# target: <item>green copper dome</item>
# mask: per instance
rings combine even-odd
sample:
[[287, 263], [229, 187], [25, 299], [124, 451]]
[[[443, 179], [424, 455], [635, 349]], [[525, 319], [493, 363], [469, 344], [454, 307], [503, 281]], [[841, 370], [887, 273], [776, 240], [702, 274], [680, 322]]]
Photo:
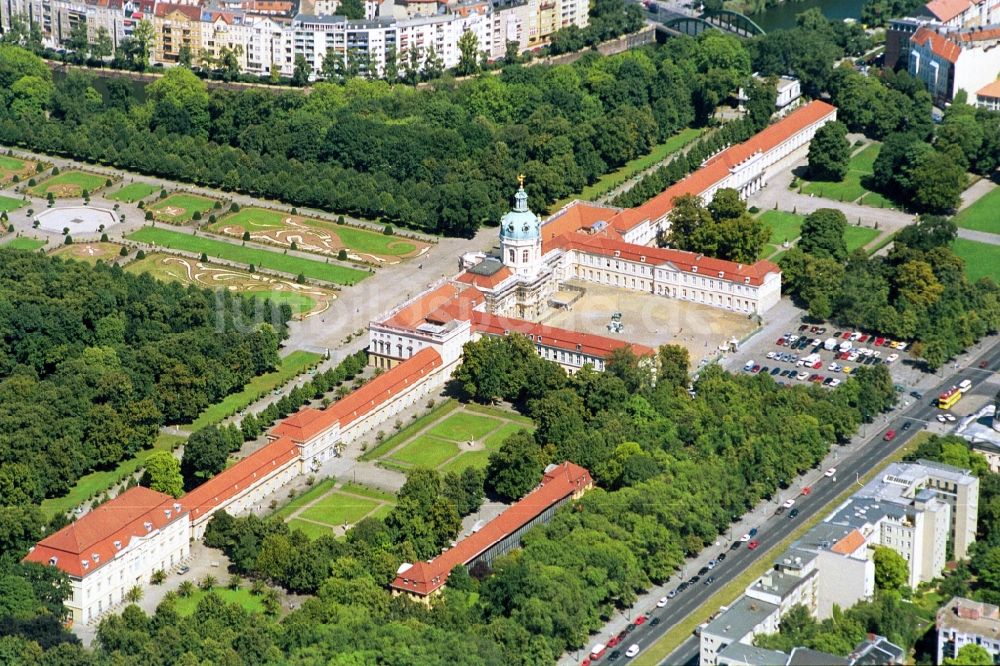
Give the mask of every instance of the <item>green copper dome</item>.
[[535, 240], [540, 238], [540, 219], [527, 206], [527, 196], [522, 183], [514, 197], [515, 201], [514, 207], [502, 217], [500, 227], [500, 240], [520, 241], [525, 240]]

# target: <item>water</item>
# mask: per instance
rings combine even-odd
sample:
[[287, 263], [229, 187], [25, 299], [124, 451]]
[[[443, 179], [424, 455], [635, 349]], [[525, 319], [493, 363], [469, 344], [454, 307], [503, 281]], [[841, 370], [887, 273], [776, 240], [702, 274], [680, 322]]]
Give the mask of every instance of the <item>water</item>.
[[795, 15], [817, 6], [828, 19], [841, 20], [847, 18], [859, 18], [861, 10], [865, 0], [788, 0], [759, 13], [748, 16], [767, 32], [777, 29], [787, 29], [795, 26]]

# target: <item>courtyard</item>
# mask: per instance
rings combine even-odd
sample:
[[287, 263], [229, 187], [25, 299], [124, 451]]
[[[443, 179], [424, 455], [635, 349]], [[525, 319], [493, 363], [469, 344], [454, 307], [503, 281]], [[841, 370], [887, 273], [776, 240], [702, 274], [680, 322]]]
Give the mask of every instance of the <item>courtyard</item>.
[[[655, 348], [665, 344], [676, 344], [687, 348], [692, 363], [696, 364], [704, 357], [714, 355], [720, 346], [733, 338], [741, 340], [758, 327], [751, 316], [691, 302], [585, 282], [571, 281], [571, 286], [584, 289], [584, 294], [569, 309], [556, 311], [543, 320], [544, 324], [576, 331], [610, 337]], [[620, 333], [611, 333], [607, 327], [614, 312], [620, 312], [624, 331]]]
[[299, 529], [312, 539], [322, 536], [343, 536], [347, 529], [366, 517], [384, 518], [395, 505], [394, 495], [355, 483], [340, 483], [331, 478], [321, 481], [277, 511], [274, 515], [285, 520], [291, 529]]

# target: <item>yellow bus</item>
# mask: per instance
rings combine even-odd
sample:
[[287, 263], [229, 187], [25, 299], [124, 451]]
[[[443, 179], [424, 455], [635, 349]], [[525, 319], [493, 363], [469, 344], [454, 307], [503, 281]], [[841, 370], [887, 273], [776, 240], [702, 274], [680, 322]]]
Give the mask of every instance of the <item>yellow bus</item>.
[[953, 387], [939, 396], [937, 406], [941, 409], [949, 409], [955, 405], [961, 398], [963, 394], [958, 387]]

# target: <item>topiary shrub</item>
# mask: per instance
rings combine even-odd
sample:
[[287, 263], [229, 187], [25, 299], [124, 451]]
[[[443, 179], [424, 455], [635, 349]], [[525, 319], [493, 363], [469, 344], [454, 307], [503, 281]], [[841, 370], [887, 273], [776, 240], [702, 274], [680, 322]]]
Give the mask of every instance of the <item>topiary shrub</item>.
[[247, 241], [251, 240], [251, 236], [249, 231], [244, 231], [242, 238], [243, 241]]
[[52, 175], [54, 176], [59, 174], [60, 172], [60, 170], [58, 166], [54, 166], [52, 170]]
[[206, 253], [202, 253], [200, 257], [200, 261], [203, 262], [208, 262], [208, 257]]
[[194, 211], [193, 216], [192, 214], [192, 219], [196, 221], [200, 221], [202, 219], [202, 215], [200, 211]]
[[389, 236], [390, 236], [394, 234], [394, 230], [392, 226], [390, 225], [386, 225], [383, 230], [383, 234]]
[[343, 215], [339, 215], [337, 218], [337, 223], [342, 225], [345, 224], [345, 219]]
[[100, 242], [109, 242], [109, 238], [107, 233], [102, 233], [101, 237], [100, 238]]
[[65, 245], [69, 245], [73, 244], [73, 240], [71, 236], [70, 235], [66, 235], [64, 242]]
[[137, 252], [136, 257], [137, 261], [145, 258], [145, 255], [144, 250], [140, 249]]
[[233, 202], [230, 206], [230, 212], [234, 213], [239, 211], [240, 209], [240, 205], [235, 202]]
[[148, 210], [145, 213], [145, 220], [149, 221], [154, 219], [153, 218], [153, 212]]
[[342, 260], [346, 260], [348, 259], [348, 255], [346, 249], [341, 248], [338, 252], [338, 259]]
[[34, 187], [36, 185], [36, 181], [34, 178], [30, 178], [28, 182], [28, 186], [30, 187]]
[[128, 256], [129, 252], [128, 248], [126, 246], [122, 246], [120, 249], [119, 254], [122, 258]]

